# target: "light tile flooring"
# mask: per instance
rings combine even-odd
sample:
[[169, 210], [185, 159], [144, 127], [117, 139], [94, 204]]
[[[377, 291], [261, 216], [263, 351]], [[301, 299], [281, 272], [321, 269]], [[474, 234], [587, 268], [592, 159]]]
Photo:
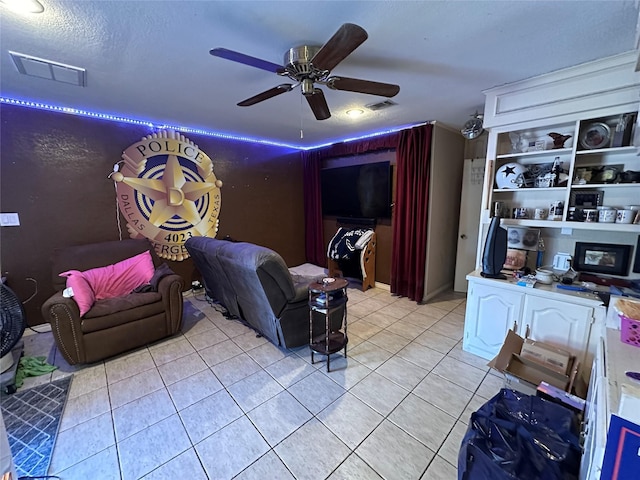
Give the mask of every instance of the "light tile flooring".
[[461, 350], [465, 304], [465, 295], [448, 293], [423, 306], [391, 295], [387, 291], [375, 288], [364, 293], [349, 287], [348, 318], [349, 345], [347, 358], [334, 354], [328, 374], [324, 357], [311, 366], [308, 346], [292, 350], [279, 349], [240, 322], [226, 319], [200, 295], [186, 294], [182, 334], [99, 364], [76, 368], [65, 363], [53, 343], [51, 333], [24, 336], [26, 355], [43, 355], [61, 368], [51, 374], [27, 379], [23, 388], [75, 373], [49, 471], [65, 479], [246, 479], [457, 479], [457, 455], [470, 415], [502, 387], [500, 378], [487, 370], [486, 361]]

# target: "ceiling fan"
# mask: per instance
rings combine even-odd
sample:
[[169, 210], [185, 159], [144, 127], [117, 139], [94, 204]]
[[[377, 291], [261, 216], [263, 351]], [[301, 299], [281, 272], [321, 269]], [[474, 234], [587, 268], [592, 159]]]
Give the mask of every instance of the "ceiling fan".
[[211, 55], [265, 70], [290, 78], [296, 83], [284, 83], [239, 102], [238, 106], [250, 106], [294, 89], [299, 86], [317, 120], [324, 120], [331, 116], [323, 91], [316, 84], [324, 85], [333, 90], [341, 90], [388, 97], [394, 97], [401, 89], [398, 85], [330, 75], [332, 70], [369, 37], [366, 31], [358, 25], [345, 22], [323, 46], [303, 45], [289, 49], [284, 56], [284, 66], [224, 48], [215, 48], [209, 51]]

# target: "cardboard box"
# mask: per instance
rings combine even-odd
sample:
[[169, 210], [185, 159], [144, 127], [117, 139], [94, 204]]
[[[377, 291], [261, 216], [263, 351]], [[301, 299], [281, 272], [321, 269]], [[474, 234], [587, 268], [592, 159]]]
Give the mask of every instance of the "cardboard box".
[[577, 371], [577, 364], [574, 357], [570, 357], [569, 368], [570, 375], [561, 374], [544, 366], [537, 362], [522, 357], [521, 355], [524, 339], [511, 330], [509, 330], [500, 351], [496, 357], [488, 363], [488, 366], [497, 370], [505, 376], [505, 384], [507, 388], [512, 388], [527, 394], [535, 395], [538, 386], [542, 381], [566, 391], [571, 391], [573, 380]]
[[529, 339], [525, 339], [522, 348], [521, 357], [533, 361], [537, 362], [554, 371], [563, 375], [568, 373], [571, 356], [570, 352], [561, 349], [545, 343], [536, 341]]
[[539, 363], [525, 358], [516, 353], [512, 353], [511, 358], [506, 368], [507, 372], [536, 386], [537, 387], [541, 382], [545, 382], [560, 389], [567, 390], [570, 378], [566, 374], [562, 374], [550, 369]]

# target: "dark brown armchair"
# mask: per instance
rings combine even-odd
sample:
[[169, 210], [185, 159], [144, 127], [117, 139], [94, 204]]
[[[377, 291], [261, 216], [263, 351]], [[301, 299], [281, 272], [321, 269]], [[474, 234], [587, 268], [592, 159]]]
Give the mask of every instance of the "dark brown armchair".
[[78, 305], [73, 298], [64, 298], [63, 292], [66, 280], [58, 274], [71, 269], [83, 271], [116, 263], [149, 250], [157, 267], [159, 262], [147, 240], [126, 239], [121, 241], [114, 241], [64, 248], [54, 252], [52, 271], [54, 288], [59, 291], [43, 304], [42, 313], [45, 320], [50, 323], [56, 343], [64, 358], [71, 364], [92, 363], [142, 346], [172, 335], [180, 330], [182, 320], [183, 300], [182, 296], [183, 278], [172, 273], [161, 278], [155, 291], [128, 294], [122, 297], [97, 300], [91, 309], [81, 318]]

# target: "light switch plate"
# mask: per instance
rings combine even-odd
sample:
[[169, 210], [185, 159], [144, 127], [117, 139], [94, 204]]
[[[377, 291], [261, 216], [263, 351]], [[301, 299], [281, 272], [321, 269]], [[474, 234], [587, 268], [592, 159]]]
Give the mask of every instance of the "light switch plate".
[[13, 226], [20, 226], [19, 216], [18, 213], [0, 213], [0, 226], [4, 227]]

